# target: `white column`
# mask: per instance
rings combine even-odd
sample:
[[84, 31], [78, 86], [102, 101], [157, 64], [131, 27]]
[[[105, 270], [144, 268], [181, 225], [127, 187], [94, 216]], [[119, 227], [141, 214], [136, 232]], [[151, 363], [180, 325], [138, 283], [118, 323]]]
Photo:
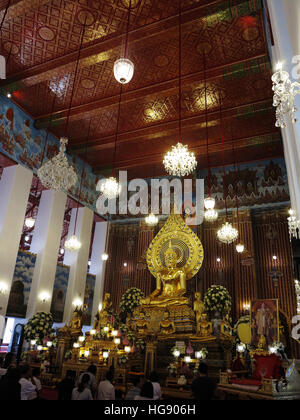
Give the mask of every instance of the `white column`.
[[[67, 196], [65, 193], [47, 190], [42, 193], [36, 222], [33, 234], [31, 248], [31, 252], [37, 255], [27, 309], [27, 317], [31, 317], [37, 312], [50, 312], [54, 284], [60, 243], [62, 233]], [[44, 301], [39, 298], [42, 293], [48, 295], [48, 299]]]
[[7, 306], [9, 297], [9, 292], [11, 288], [20, 241], [23, 228], [26, 211], [33, 175], [31, 171], [19, 165], [10, 167], [4, 169], [2, 175], [0, 183], [0, 283], [6, 283], [7, 291], [4, 295], [0, 295], [0, 315], [6, 315]]
[[[275, 46], [272, 50], [274, 71], [277, 63], [282, 63], [283, 69], [289, 72], [292, 80], [292, 71], [294, 65], [292, 61], [293, 57], [300, 54], [300, 40], [298, 30], [300, 23], [300, 2], [288, 0], [268, 0], [268, 6], [270, 14], [271, 23]], [[300, 217], [300, 97], [295, 97], [295, 104], [299, 111], [296, 116], [299, 121], [296, 125], [287, 119], [287, 126], [282, 132], [284, 147], [285, 157], [287, 168], [291, 201], [292, 206], [296, 211], [299, 219]]]
[[[69, 322], [74, 309], [72, 303], [76, 300], [80, 299], [83, 303], [85, 289], [88, 263], [91, 237], [93, 218], [94, 214], [90, 209], [83, 207], [84, 208], [79, 208], [76, 229], [76, 235], [82, 245], [78, 252], [71, 252], [65, 249], [64, 264], [70, 266], [70, 271], [64, 313], [64, 323]], [[76, 209], [72, 209], [71, 222], [70, 222], [68, 238], [70, 238], [74, 233], [74, 228], [76, 216]]]
[[97, 313], [99, 305], [103, 300], [104, 278], [106, 262], [102, 260], [102, 255], [105, 250], [106, 238], [108, 233], [107, 230], [108, 222], [97, 222], [95, 228], [94, 237], [91, 260], [90, 273], [96, 276], [96, 281], [95, 286], [92, 313], [92, 317]]

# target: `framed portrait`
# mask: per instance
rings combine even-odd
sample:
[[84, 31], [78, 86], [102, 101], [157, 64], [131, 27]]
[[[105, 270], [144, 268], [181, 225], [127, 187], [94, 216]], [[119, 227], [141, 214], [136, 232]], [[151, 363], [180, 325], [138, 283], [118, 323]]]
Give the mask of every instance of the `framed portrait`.
[[278, 299], [266, 299], [262, 300], [253, 300], [251, 303], [251, 344], [257, 348], [261, 336], [265, 336], [268, 347], [275, 342], [279, 342], [279, 329], [280, 325], [279, 316], [279, 310]]

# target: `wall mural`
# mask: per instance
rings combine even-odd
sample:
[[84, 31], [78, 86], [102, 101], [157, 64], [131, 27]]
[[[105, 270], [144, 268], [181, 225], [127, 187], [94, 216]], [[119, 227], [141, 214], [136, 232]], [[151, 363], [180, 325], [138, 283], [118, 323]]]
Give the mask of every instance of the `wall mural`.
[[54, 285], [52, 301], [51, 306], [51, 312], [54, 318], [54, 322], [61, 323], [63, 320], [63, 316], [66, 296], [67, 292], [68, 282], [70, 267], [58, 263], [57, 267]]
[[[45, 130], [36, 129], [34, 126], [34, 120], [8, 99], [0, 95], [0, 152], [7, 156], [16, 162], [31, 169], [35, 173], [40, 166], [45, 146], [46, 134]], [[78, 200], [80, 185], [80, 179], [84, 167], [82, 190], [80, 196], [80, 202], [94, 211], [97, 211], [95, 206], [98, 195], [95, 189], [98, 179], [92, 171], [91, 167], [74, 155], [69, 155], [69, 162], [72, 163], [77, 173], [79, 182], [67, 193]], [[44, 161], [53, 157], [59, 151], [59, 140], [50, 134], [48, 134], [47, 146]]]
[[[211, 194], [216, 200], [216, 208], [221, 209], [225, 209], [225, 197], [228, 209], [232, 209], [236, 208], [236, 198], [238, 198], [238, 204], [240, 208], [260, 208], [273, 207], [277, 205], [288, 204], [290, 200], [285, 162], [283, 158], [242, 164], [237, 169], [232, 166], [225, 167], [225, 177], [223, 168], [215, 168], [211, 169]], [[200, 171], [198, 176], [205, 179], [205, 185], [207, 188], [207, 171]]]
[[91, 274], [87, 274], [85, 291], [84, 304], [86, 308], [85, 316], [84, 317], [83, 321], [84, 325], [91, 325], [94, 318], [96, 314], [92, 314], [93, 301], [94, 297], [94, 292], [96, 280], [96, 276], [95, 276]]
[[25, 251], [19, 251], [16, 263], [15, 270], [13, 278], [12, 286], [9, 298], [8, 306], [7, 311], [7, 316], [25, 318], [26, 314], [29, 297], [32, 281], [34, 268], [36, 260], [36, 255], [29, 253]]

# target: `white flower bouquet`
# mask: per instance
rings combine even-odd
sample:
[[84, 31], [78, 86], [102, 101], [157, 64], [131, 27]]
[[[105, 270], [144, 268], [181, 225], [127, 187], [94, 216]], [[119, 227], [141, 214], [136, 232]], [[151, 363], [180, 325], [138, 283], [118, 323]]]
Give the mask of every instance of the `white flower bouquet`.
[[225, 315], [229, 314], [232, 308], [232, 300], [230, 295], [228, 291], [225, 287], [218, 285], [213, 285], [206, 293], [204, 299], [205, 310], [210, 313], [219, 312], [221, 316], [225, 316]]
[[137, 307], [140, 306], [141, 300], [145, 297], [143, 292], [140, 289], [136, 288], [132, 288], [128, 290], [127, 290], [122, 297], [121, 301], [120, 306], [121, 311], [128, 314], [132, 314]]
[[45, 337], [51, 334], [53, 323], [53, 318], [51, 314], [43, 312], [39, 312], [32, 317], [28, 322], [25, 327], [24, 332], [25, 339], [29, 342], [32, 340], [36, 340], [38, 344], [42, 344]]

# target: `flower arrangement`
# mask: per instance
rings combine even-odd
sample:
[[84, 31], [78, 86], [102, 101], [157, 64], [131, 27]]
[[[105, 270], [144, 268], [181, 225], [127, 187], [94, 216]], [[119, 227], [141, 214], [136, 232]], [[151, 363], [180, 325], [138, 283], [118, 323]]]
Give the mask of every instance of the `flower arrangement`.
[[139, 351], [142, 352], [145, 350], [146, 344], [144, 340], [142, 339], [138, 339], [136, 342], [136, 346]]
[[127, 338], [131, 344], [135, 341], [135, 336], [133, 332], [129, 330], [128, 329]]
[[171, 363], [168, 367], [167, 370], [168, 368], [168, 372], [169, 376], [177, 376], [177, 365], [175, 363]]
[[24, 332], [25, 338], [27, 341], [36, 340], [38, 344], [42, 344], [45, 337], [51, 334], [53, 323], [53, 318], [51, 314], [43, 312], [39, 312], [32, 317], [28, 322], [25, 327]]
[[213, 285], [206, 293], [204, 299], [204, 303], [206, 311], [210, 313], [219, 312], [222, 317], [230, 313], [232, 306], [232, 300], [230, 295], [227, 289], [222, 286], [218, 285]]
[[128, 314], [132, 314], [137, 307], [140, 306], [141, 300], [145, 297], [143, 292], [140, 289], [136, 288], [131, 288], [126, 291], [122, 297], [121, 301], [120, 306], [121, 311]]
[[123, 354], [123, 355], [119, 357], [118, 361], [119, 365], [124, 365], [128, 363], [129, 359], [129, 357], [125, 354]]
[[199, 353], [198, 351], [201, 360], [205, 360], [206, 359], [208, 355], [208, 351], [207, 348], [203, 347], [200, 351], [199, 349]]

